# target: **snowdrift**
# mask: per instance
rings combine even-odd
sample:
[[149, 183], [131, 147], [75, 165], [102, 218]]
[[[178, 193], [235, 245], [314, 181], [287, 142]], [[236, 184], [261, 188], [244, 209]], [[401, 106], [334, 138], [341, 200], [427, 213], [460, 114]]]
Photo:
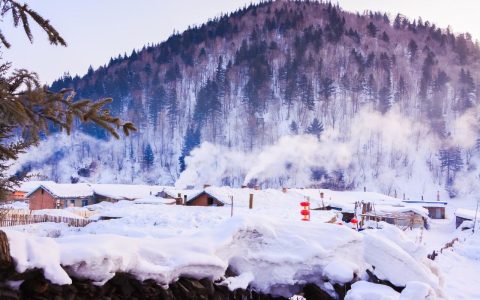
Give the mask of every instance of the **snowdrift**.
[[[333, 285], [368, 279], [367, 268], [382, 280], [387, 280], [398, 286], [405, 286], [412, 281], [420, 282], [440, 295], [442, 288], [437, 277], [423, 260], [418, 258], [419, 249], [410, 247], [407, 237], [386, 223], [382, 229], [357, 232], [346, 226], [326, 223], [336, 213], [329, 211], [312, 211], [312, 222], [300, 222], [298, 202], [285, 199], [282, 193], [272, 193], [272, 197], [256, 198], [255, 209], [251, 210], [239, 203], [234, 216], [230, 218], [230, 207], [192, 207], [123, 201], [110, 205], [96, 206], [99, 214], [116, 215], [118, 219], [94, 222], [83, 228], [73, 230], [65, 226], [53, 227], [49, 224], [36, 224], [36, 230], [27, 230], [20, 228], [5, 229], [11, 245], [11, 255], [17, 263], [18, 272], [33, 268], [45, 269], [45, 276], [54, 283], [69, 284], [71, 276], [89, 279], [101, 284], [113, 277], [116, 272], [128, 272], [141, 280], [153, 279], [164, 286], [181, 277], [220, 279], [231, 289], [249, 287], [263, 293], [291, 297], [306, 283], [314, 283], [333, 295]], [[56, 238], [35, 236], [31, 233], [44, 233], [54, 228], [57, 232]], [[224, 278], [227, 267], [236, 275]]]

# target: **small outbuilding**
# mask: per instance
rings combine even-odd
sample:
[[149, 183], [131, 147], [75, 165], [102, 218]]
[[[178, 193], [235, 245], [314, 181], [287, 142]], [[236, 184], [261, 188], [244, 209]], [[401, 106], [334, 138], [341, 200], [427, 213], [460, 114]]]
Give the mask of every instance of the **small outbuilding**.
[[421, 206], [428, 210], [428, 216], [432, 219], [445, 219], [446, 215], [445, 211], [446, 211], [447, 202], [437, 201], [422, 201], [406, 200], [402, 202], [404, 202], [410, 204], [420, 205]]
[[454, 214], [456, 218], [456, 228], [460, 227], [463, 222], [466, 221], [471, 221], [475, 220], [476, 212], [477, 211], [467, 209], [459, 208], [454, 212]]
[[29, 201], [29, 208], [32, 210], [49, 209], [73, 207], [81, 207], [94, 204], [93, 190], [91, 188], [88, 184], [50, 184], [46, 183], [40, 185], [29, 193], [26, 196]]

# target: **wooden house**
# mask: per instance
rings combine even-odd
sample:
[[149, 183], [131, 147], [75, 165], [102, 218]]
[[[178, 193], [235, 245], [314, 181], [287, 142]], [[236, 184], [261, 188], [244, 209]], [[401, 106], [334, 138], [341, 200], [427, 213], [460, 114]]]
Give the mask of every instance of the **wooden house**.
[[30, 192], [26, 196], [29, 201], [29, 208], [32, 210], [49, 209], [73, 207], [81, 207], [95, 203], [93, 195], [93, 191], [88, 184], [41, 184]]
[[404, 200], [403, 202], [410, 204], [420, 205], [421, 206], [428, 210], [428, 216], [432, 219], [445, 219], [446, 215], [445, 211], [446, 211], [447, 202], [439, 201], [420, 201]]
[[213, 195], [205, 191], [203, 191], [189, 199], [187, 197], [187, 200], [185, 204], [188, 206], [222, 206], [225, 204], [224, 203]]
[[184, 190], [176, 189], [165, 189], [159, 193], [155, 196], [169, 199], [173, 199], [177, 200], [177, 205], [198, 206], [223, 206], [224, 202], [219, 199], [214, 195], [205, 190], [192, 190], [188, 189]]
[[406, 210], [407, 211], [389, 212], [383, 212], [377, 213], [371, 211], [361, 215], [362, 220], [369, 221], [384, 222], [403, 228], [415, 228], [424, 227], [428, 229], [428, 222], [426, 217], [422, 215], [415, 211], [411, 210], [410, 211]]

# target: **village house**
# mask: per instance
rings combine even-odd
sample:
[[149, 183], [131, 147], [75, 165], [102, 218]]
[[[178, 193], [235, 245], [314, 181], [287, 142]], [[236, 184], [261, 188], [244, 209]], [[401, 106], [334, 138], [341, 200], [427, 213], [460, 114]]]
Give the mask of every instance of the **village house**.
[[446, 211], [447, 202], [439, 201], [421, 201], [407, 200], [402, 201], [405, 203], [419, 205], [428, 210], [428, 216], [432, 219], [445, 219], [446, 215], [445, 211]]
[[223, 202], [216, 198], [216, 197], [205, 191], [202, 191], [202, 192], [198, 194], [187, 200], [185, 204], [188, 206], [223, 206], [224, 204]]
[[94, 194], [95, 204], [103, 201], [112, 202], [117, 202], [123, 200], [129, 200], [129, 201], [146, 198], [153, 197], [157, 195], [165, 187], [161, 186], [138, 185], [118, 184], [91, 184]]
[[59, 184], [46, 182], [40, 185], [29, 193], [26, 196], [29, 201], [29, 208], [32, 210], [49, 209], [73, 207], [82, 207], [96, 203], [95, 202], [92, 188], [87, 184]]
[[176, 199], [178, 205], [197, 206], [223, 206], [224, 202], [219, 199], [214, 195], [205, 190], [193, 190], [187, 189], [183, 190], [179, 189], [164, 189], [155, 196], [170, 199]]

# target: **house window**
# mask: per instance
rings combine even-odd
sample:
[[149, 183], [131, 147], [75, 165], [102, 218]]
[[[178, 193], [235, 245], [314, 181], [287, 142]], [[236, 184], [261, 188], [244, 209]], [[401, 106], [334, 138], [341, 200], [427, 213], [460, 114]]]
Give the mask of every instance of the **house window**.
[[82, 199], [82, 206], [87, 206], [88, 204], [88, 199], [84, 199], [83, 201]]
[[208, 197], [207, 202], [208, 205], [213, 205], [214, 203], [214, 199], [212, 197]]

